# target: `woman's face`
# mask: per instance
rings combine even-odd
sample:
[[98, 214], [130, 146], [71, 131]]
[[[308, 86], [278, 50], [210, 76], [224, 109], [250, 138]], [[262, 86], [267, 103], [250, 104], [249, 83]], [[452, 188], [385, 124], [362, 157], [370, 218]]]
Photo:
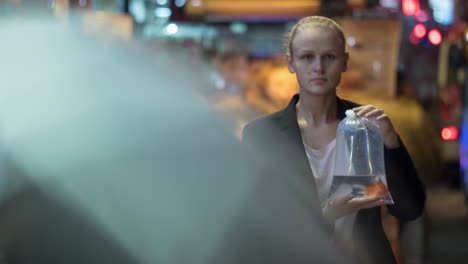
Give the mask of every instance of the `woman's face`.
[[313, 95], [326, 95], [336, 93], [336, 88], [340, 81], [342, 72], [346, 71], [346, 66], [348, 59], [348, 55], [344, 50], [344, 45], [336, 32], [330, 29], [320, 27], [308, 26], [298, 29], [292, 42], [292, 53], [288, 60], [288, 68], [290, 72], [295, 72], [301, 93], [307, 93]]

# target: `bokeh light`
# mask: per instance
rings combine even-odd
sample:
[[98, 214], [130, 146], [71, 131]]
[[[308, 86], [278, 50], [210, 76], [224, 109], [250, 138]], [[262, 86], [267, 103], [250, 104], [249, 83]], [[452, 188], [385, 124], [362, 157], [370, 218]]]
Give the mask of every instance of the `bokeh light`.
[[427, 30], [425, 25], [421, 23], [419, 23], [414, 26], [413, 31], [415, 37], [420, 38], [424, 37], [426, 34]]
[[428, 36], [429, 40], [433, 45], [437, 45], [441, 44], [442, 40], [442, 35], [440, 31], [436, 29], [433, 29], [429, 31]]

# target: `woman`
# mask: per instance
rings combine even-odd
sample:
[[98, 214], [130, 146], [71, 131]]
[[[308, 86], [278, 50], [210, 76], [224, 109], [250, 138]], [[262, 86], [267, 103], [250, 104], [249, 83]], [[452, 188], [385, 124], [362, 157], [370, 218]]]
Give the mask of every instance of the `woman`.
[[[411, 160], [389, 118], [382, 109], [371, 105], [363, 106], [338, 98], [335, 93], [342, 74], [346, 69], [349, 55], [345, 50], [345, 39], [343, 31], [337, 23], [325, 17], [314, 16], [304, 18], [297, 23], [288, 34], [287, 50], [288, 68], [291, 73], [295, 73], [299, 86], [299, 94], [294, 96], [285, 109], [249, 123], [244, 129], [243, 142], [269, 156], [260, 155], [255, 161], [256, 168], [263, 168], [268, 180], [262, 184], [268, 185], [271, 179], [282, 181], [283, 187], [291, 190], [284, 192], [290, 201], [295, 196], [298, 203], [306, 210], [314, 211], [319, 218], [331, 223], [335, 233], [347, 245], [353, 245], [352, 254], [346, 259], [345, 263], [396, 263], [388, 241], [382, 228], [380, 206], [387, 206], [391, 214], [402, 220], [412, 220], [421, 215], [424, 207], [425, 199], [424, 189], [417, 176]], [[327, 200], [333, 176], [336, 130], [347, 109], [352, 109], [359, 116], [365, 116], [378, 122], [381, 130], [385, 147], [385, 158], [388, 186], [393, 197], [394, 205], [380, 197], [354, 198], [351, 194], [331, 201]]]

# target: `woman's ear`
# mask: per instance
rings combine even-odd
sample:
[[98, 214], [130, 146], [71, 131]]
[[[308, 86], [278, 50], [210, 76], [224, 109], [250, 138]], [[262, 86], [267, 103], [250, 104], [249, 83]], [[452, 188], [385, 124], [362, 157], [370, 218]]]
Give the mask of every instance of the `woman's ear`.
[[294, 65], [293, 67], [291, 60], [291, 58], [288, 54], [287, 58], [288, 64], [288, 69], [290, 73], [295, 73]]
[[347, 52], [345, 52], [344, 55], [344, 64], [343, 71], [341, 72], [346, 72], [347, 70], [349, 57], [349, 53]]

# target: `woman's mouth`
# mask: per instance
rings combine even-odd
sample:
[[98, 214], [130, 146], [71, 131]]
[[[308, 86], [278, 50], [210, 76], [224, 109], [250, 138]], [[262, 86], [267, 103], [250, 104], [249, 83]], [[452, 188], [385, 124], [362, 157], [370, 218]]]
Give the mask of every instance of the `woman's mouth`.
[[327, 79], [323, 77], [315, 77], [317, 78], [313, 78], [312, 77], [311, 82], [317, 84], [321, 84], [327, 81]]

